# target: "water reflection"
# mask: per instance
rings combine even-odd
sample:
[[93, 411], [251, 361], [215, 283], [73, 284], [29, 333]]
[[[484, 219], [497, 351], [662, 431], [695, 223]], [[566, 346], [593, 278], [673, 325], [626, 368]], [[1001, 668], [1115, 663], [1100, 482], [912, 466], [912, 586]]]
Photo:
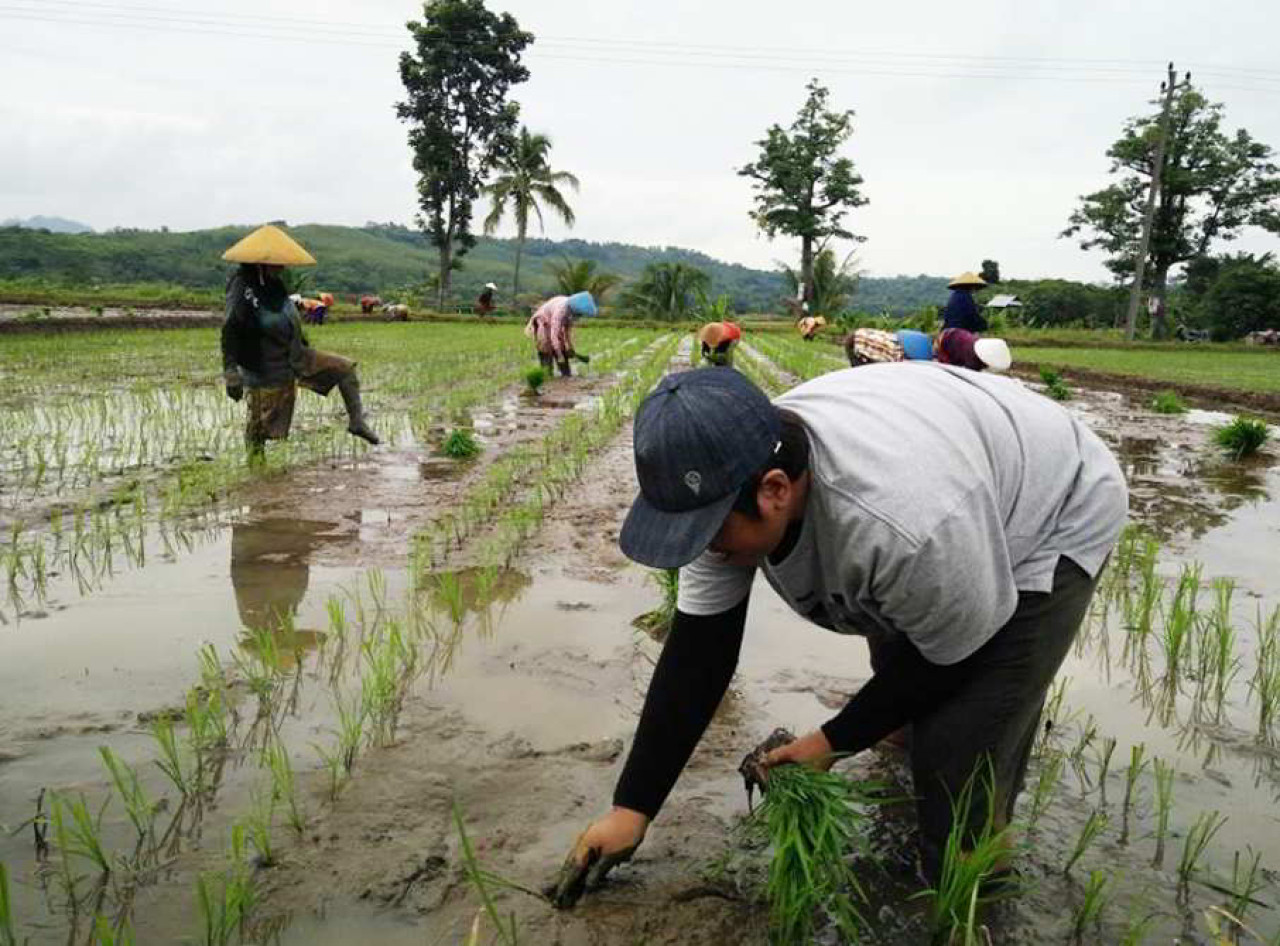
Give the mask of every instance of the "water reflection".
[[349, 536], [336, 534], [337, 524], [325, 521], [275, 518], [249, 519], [232, 526], [230, 576], [240, 621], [247, 633], [240, 638], [240, 647], [252, 653], [260, 649], [249, 632], [271, 629], [280, 661], [292, 661], [297, 653], [314, 649], [323, 641], [325, 635], [317, 630], [294, 627], [294, 621], [309, 586], [311, 554], [328, 544], [349, 541]]

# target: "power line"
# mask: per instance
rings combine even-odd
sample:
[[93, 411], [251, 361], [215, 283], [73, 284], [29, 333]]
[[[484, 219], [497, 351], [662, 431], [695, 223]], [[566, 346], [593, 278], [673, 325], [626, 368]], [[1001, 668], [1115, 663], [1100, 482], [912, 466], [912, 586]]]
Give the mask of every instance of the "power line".
[[[528, 54], [538, 59], [589, 64], [732, 69], [747, 69], [760, 72], [797, 72], [907, 78], [1042, 81], [1106, 84], [1142, 81], [1134, 69], [1097, 65], [1124, 60], [1086, 60], [1077, 65], [1068, 60], [1027, 57], [971, 57], [908, 53], [875, 53], [852, 58], [847, 53], [815, 52], [807, 56], [773, 52], [763, 55], [749, 55], [750, 47], [711, 46], [573, 37], [542, 37]], [[150, 13], [158, 8], [131, 4], [76, 3], [76, 10], [48, 9], [47, 4], [70, 4], [70, 0], [43, 0], [44, 8], [0, 6], [0, 18], [87, 27], [170, 32], [297, 43], [404, 49], [408, 44], [402, 30], [385, 31], [370, 24], [342, 24], [331, 21], [303, 21], [282, 17], [263, 17], [285, 25], [254, 23], [251, 28], [220, 15], [174, 16], [171, 12]], [[1280, 83], [1259, 70], [1242, 71], [1224, 77], [1258, 83]], [[1280, 92], [1280, 86], [1219, 86], [1240, 91], [1269, 93]], [[697, 59], [691, 60], [684, 54], [697, 51]], [[623, 55], [614, 54], [603, 47], [613, 47]]]

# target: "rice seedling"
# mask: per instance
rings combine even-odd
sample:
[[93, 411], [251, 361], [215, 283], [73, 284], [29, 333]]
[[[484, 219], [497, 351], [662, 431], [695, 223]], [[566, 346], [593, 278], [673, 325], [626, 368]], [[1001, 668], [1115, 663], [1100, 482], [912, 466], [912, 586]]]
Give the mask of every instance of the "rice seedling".
[[1255, 668], [1250, 684], [1250, 688], [1258, 702], [1258, 726], [1256, 738], [1260, 743], [1269, 744], [1272, 740], [1272, 731], [1280, 703], [1280, 606], [1274, 609], [1267, 620], [1263, 620], [1259, 605], [1256, 623], [1257, 646]]
[[153, 857], [156, 845], [155, 826], [158, 806], [148, 797], [135, 769], [115, 755], [109, 747], [101, 746], [99, 752], [117, 794], [120, 798], [137, 836], [133, 857], [134, 867], [140, 867], [144, 861], [144, 854], [148, 858]]
[[99, 914], [95, 916], [91, 931], [90, 946], [134, 946], [136, 941], [132, 927], [127, 921], [121, 923], [117, 928], [106, 917]]
[[664, 640], [675, 617], [678, 597], [679, 569], [663, 569], [651, 571], [648, 576], [661, 592], [662, 598], [659, 607], [641, 615], [633, 621], [634, 625], [659, 641]]
[[339, 723], [337, 748], [332, 752], [315, 746], [329, 774], [329, 792], [331, 800], [335, 800], [342, 783], [353, 771], [360, 747], [364, 740], [364, 728], [366, 713], [363, 699], [358, 697], [348, 700], [344, 699], [340, 690], [334, 689], [334, 701]]
[[1185, 413], [1187, 409], [1180, 396], [1174, 390], [1156, 392], [1150, 408], [1156, 413], [1169, 414], [1178, 414]]
[[1051, 684], [1041, 714], [1042, 722], [1033, 753], [1036, 758], [1043, 757], [1062, 730], [1075, 714], [1063, 714], [1063, 706], [1067, 689], [1070, 684], [1070, 677], [1057, 677]]
[[1072, 938], [1077, 943], [1085, 943], [1086, 927], [1091, 925], [1100, 930], [1101, 915], [1110, 899], [1109, 889], [1115, 881], [1115, 875], [1108, 871], [1092, 870], [1083, 890], [1081, 903], [1075, 912], [1072, 923]]
[[1045, 387], [1045, 394], [1055, 400], [1063, 401], [1071, 399], [1073, 395], [1071, 388], [1067, 385], [1058, 372], [1042, 367], [1039, 372], [1041, 380]]
[[1185, 837], [1182, 851], [1177, 870], [1180, 900], [1185, 903], [1189, 899], [1191, 879], [1198, 869], [1199, 862], [1209, 844], [1228, 819], [1217, 811], [1203, 812], [1188, 830]]
[[1250, 905], [1267, 906], [1254, 896], [1267, 887], [1266, 871], [1261, 868], [1261, 853], [1250, 849], [1248, 857], [1242, 858], [1240, 850], [1235, 851], [1233, 856], [1232, 875], [1229, 888], [1223, 888], [1211, 882], [1207, 885], [1226, 894], [1231, 898], [1226, 905], [1227, 912], [1237, 925], [1242, 927]]
[[1118, 843], [1125, 846], [1128, 842], [1130, 827], [1130, 816], [1135, 798], [1135, 794], [1142, 772], [1150, 760], [1144, 758], [1145, 744], [1140, 743], [1131, 747], [1131, 756], [1130, 763], [1126, 771], [1126, 780], [1125, 791], [1122, 807], [1122, 828]]
[[1152, 910], [1145, 890], [1142, 896], [1133, 898], [1128, 912], [1124, 931], [1119, 942], [1119, 946], [1139, 946], [1146, 940], [1149, 929], [1157, 918], [1157, 913]]
[[1200, 563], [1192, 563], [1183, 566], [1167, 611], [1162, 642], [1165, 657], [1166, 679], [1170, 681], [1175, 689], [1181, 674], [1182, 662], [1191, 643], [1197, 616], [1197, 600], [1201, 577], [1202, 567]]
[[276, 803], [274, 791], [255, 789], [250, 792], [251, 802], [243, 821], [233, 827], [233, 838], [236, 830], [240, 832], [240, 840], [251, 846], [256, 853], [256, 863], [263, 868], [274, 866], [277, 862], [272, 836]]
[[1081, 728], [1079, 737], [1075, 745], [1068, 754], [1068, 760], [1073, 770], [1076, 774], [1082, 796], [1092, 785], [1087, 765], [1086, 752], [1097, 736], [1097, 727], [1095, 719], [1091, 713], [1089, 718]]
[[283, 803], [288, 823], [300, 839], [306, 828], [306, 816], [298, 797], [293, 769], [287, 748], [280, 739], [274, 739], [268, 750], [267, 761], [272, 780], [272, 801]]
[[239, 862], [223, 870], [205, 872], [198, 875], [196, 888], [197, 908], [202, 924], [202, 946], [230, 946], [244, 928], [257, 902], [257, 894], [250, 874]]
[[1105, 808], [1106, 804], [1106, 784], [1111, 761], [1117, 744], [1116, 737], [1105, 737], [1098, 752], [1098, 759], [1099, 767], [1098, 782], [1100, 797], [1100, 805]]
[[8, 872], [4, 862], [0, 860], [0, 946], [20, 946], [15, 930]]
[[1053, 751], [1042, 759], [1032, 794], [1031, 808], [1028, 817], [1028, 832], [1033, 831], [1040, 818], [1050, 805], [1058, 787], [1063, 769], [1065, 757], [1060, 751]]
[[[518, 932], [514, 912], [504, 919], [499, 913], [490, 888], [496, 880], [500, 885], [511, 886], [524, 890], [516, 885], [508, 884], [480, 867], [476, 859], [473, 847], [467, 834], [461, 811], [455, 799], [453, 806], [453, 819], [458, 833], [464, 873], [481, 898], [483, 911], [489, 918], [497, 933], [498, 941], [509, 946], [518, 946]], [[478, 927], [473, 922], [473, 930]]]
[[443, 453], [448, 457], [454, 459], [468, 459], [477, 455], [480, 451], [480, 446], [471, 431], [465, 428], [456, 428], [448, 434], [441, 448]]
[[[993, 770], [989, 764], [976, 769], [952, 804], [952, 826], [946, 841], [938, 884], [923, 893], [932, 897], [929, 911], [934, 943], [950, 946], [975, 946], [990, 939], [987, 930], [979, 925], [979, 912], [984, 905], [1011, 894], [1015, 891], [1011, 884], [992, 884], [1007, 868], [1013, 830], [1011, 826], [997, 827]], [[983, 807], [981, 825], [975, 828], [973, 821], [975, 794], [981, 780], [985, 781], [982, 791]], [[808, 940], [783, 940], [788, 943]]]
[[1069, 875], [1072, 869], [1106, 827], [1109, 822], [1108, 816], [1101, 810], [1095, 809], [1090, 814], [1082, 828], [1071, 853], [1066, 860], [1062, 871], [1063, 875]]
[[1226, 454], [1236, 460], [1255, 454], [1269, 439], [1269, 426], [1262, 420], [1238, 415], [1230, 423], [1215, 428], [1213, 434], [1214, 443]]
[[1165, 844], [1168, 832], [1168, 825], [1172, 804], [1174, 768], [1156, 756], [1153, 760], [1153, 767], [1155, 779], [1156, 819], [1156, 848], [1152, 863], [1153, 868], [1159, 869], [1163, 867]]
[[366, 639], [361, 648], [364, 666], [361, 682], [361, 694], [364, 717], [369, 720], [371, 737], [377, 745], [385, 746], [393, 744], [399, 716], [409, 685], [416, 676], [418, 665], [417, 650], [405, 640], [398, 622], [389, 622], [381, 635]]
[[82, 794], [73, 800], [55, 793], [51, 805], [51, 820], [57, 845], [63, 857], [73, 855], [92, 865], [101, 876], [110, 875], [112, 868], [111, 859], [103, 845], [101, 837], [101, 824], [103, 815], [112, 798], [108, 795], [95, 815], [90, 811], [87, 800]]

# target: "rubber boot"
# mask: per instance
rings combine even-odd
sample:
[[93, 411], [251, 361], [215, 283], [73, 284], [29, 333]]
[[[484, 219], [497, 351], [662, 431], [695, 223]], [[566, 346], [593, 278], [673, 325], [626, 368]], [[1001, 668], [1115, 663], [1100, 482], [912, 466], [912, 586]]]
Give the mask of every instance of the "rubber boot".
[[380, 444], [380, 440], [374, 431], [367, 425], [361, 400], [359, 380], [355, 374], [351, 373], [341, 379], [338, 384], [338, 388], [344, 402], [349, 417], [348, 432], [374, 445]]

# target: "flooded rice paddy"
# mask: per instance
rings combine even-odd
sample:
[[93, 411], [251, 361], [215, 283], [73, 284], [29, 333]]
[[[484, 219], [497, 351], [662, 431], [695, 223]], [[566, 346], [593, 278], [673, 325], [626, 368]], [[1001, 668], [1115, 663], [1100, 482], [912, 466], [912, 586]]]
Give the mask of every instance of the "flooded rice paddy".
[[[0, 862], [5, 865], [17, 943], [107, 942], [110, 930], [133, 930], [137, 942], [453, 943], [498, 941], [474, 882], [475, 865], [536, 892], [588, 820], [606, 808], [660, 643], [631, 624], [661, 598], [652, 578], [620, 557], [615, 538], [634, 489], [628, 417], [660, 372], [687, 362], [688, 343], [672, 333], [583, 328], [580, 345], [594, 356], [588, 376], [550, 382], [536, 398], [523, 390], [526, 342], [515, 327], [380, 326], [326, 327], [314, 343], [357, 358], [383, 446], [370, 451], [345, 435], [338, 404], [303, 394], [294, 439], [271, 447], [266, 469], [248, 470], [239, 451], [240, 410], [217, 387], [216, 334], [200, 330], [20, 340], [5, 348], [0, 455]], [[1280, 469], [1274, 444], [1249, 462], [1226, 461], [1208, 443], [1219, 413], [1154, 414], [1140, 397], [1081, 389], [1069, 406], [1113, 446], [1131, 483], [1133, 530], [1114, 558], [1087, 629], [1061, 672], [1020, 809], [1025, 843], [1016, 860], [1025, 891], [983, 916], [992, 942], [1216, 942], [1269, 942], [1279, 934], [1280, 651], [1268, 651], [1280, 603]], [[633, 863], [571, 913], [555, 913], [531, 893], [490, 885], [497, 908], [530, 944], [767, 943], [769, 925], [760, 884], [764, 852], [744, 846], [734, 828], [746, 809], [736, 762], [776, 724], [802, 730], [823, 721], [871, 672], [862, 645], [805, 625], [762, 588], [754, 597], [739, 674], [693, 761]], [[925, 908], [910, 860], [911, 815], [892, 808], [869, 816], [867, 940], [891, 943], [929, 942]], [[841, 365], [832, 352], [771, 336], [751, 343], [739, 366], [772, 390]], [[886, 749], [844, 763], [853, 778], [902, 778], [902, 760]], [[444, 436], [465, 425], [485, 448], [474, 462], [442, 455]]]

